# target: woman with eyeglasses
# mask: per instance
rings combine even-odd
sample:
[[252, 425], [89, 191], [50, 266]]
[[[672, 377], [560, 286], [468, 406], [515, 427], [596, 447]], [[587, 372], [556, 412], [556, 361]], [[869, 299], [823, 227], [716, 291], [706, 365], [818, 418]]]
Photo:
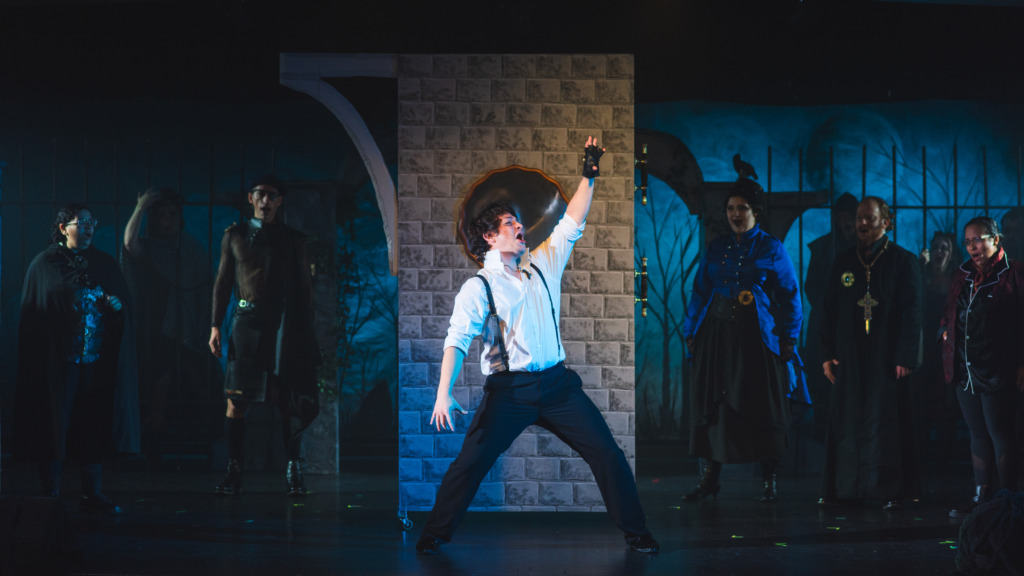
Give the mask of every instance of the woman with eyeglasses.
[[38, 461], [43, 495], [59, 498], [63, 459], [77, 460], [81, 474], [81, 507], [83, 511], [116, 512], [121, 510], [101, 491], [102, 461], [119, 453], [138, 453], [139, 444], [137, 373], [126, 285], [115, 258], [91, 245], [97, 223], [87, 206], [72, 203], [59, 211], [51, 229], [51, 244], [33, 259], [25, 275], [19, 329], [17, 382], [15, 401], [15, 452], [22, 458]]
[[943, 368], [946, 381], [955, 385], [957, 397], [971, 435], [971, 455], [976, 489], [968, 502], [951, 510], [950, 517], [965, 517], [975, 506], [988, 500], [995, 490], [994, 480], [998, 480], [999, 487], [1016, 490], [1019, 457], [1014, 436], [1014, 416], [1024, 388], [1024, 264], [1008, 257], [1001, 245], [1002, 235], [994, 219], [987, 217], [975, 217], [964, 227], [964, 239], [969, 259], [962, 264], [954, 277], [941, 324], [943, 331]]

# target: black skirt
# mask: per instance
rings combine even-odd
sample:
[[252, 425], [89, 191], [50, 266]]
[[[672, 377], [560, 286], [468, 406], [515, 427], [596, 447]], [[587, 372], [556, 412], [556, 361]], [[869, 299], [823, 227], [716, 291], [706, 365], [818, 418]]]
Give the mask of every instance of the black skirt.
[[785, 362], [765, 346], [761, 333], [755, 303], [744, 305], [736, 299], [723, 297], [716, 292], [695, 339], [693, 382], [691, 386], [691, 424], [690, 451], [692, 455], [728, 463], [754, 462], [781, 458], [786, 449], [786, 431], [790, 421], [789, 391], [789, 373]]
[[281, 314], [279, 310], [263, 309], [254, 306], [245, 308], [236, 308], [232, 321], [225, 377], [225, 397], [250, 402], [267, 402], [268, 386], [276, 385], [279, 331]]

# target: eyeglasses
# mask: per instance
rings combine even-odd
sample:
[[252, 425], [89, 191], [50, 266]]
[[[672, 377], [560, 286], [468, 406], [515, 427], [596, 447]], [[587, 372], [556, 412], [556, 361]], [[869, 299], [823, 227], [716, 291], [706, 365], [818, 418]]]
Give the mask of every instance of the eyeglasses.
[[994, 235], [988, 234], [990, 235], [984, 235], [971, 238], [965, 238], [964, 242], [966, 246], [980, 245], [984, 243], [984, 241], [993, 237]]
[[65, 226], [76, 225], [80, 227], [90, 227], [94, 228], [98, 225], [99, 221], [95, 218], [83, 219], [78, 219], [78, 220], [66, 223]]

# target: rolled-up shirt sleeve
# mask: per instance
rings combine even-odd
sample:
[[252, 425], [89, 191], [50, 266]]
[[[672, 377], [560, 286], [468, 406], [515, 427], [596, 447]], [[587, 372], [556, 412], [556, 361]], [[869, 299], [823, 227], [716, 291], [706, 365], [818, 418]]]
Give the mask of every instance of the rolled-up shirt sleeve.
[[486, 296], [482, 282], [476, 278], [470, 278], [463, 285], [456, 297], [447, 335], [444, 342], [444, 348], [455, 347], [468, 354], [470, 344], [475, 337], [481, 334], [489, 311]]

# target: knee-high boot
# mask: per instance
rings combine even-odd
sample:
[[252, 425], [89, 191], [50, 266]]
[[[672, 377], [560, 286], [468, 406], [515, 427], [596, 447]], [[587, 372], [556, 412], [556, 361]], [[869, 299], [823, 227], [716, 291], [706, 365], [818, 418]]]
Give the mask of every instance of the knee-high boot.
[[245, 443], [245, 418], [225, 418], [225, 433], [229, 457], [226, 476], [222, 482], [215, 487], [215, 494], [222, 495], [236, 495], [240, 493]]
[[301, 451], [302, 429], [294, 433], [291, 423], [292, 418], [285, 417], [283, 424], [284, 441], [288, 459], [286, 474], [287, 494], [290, 496], [306, 496], [307, 491], [304, 485], [304, 480], [301, 465], [302, 460], [301, 455]]

